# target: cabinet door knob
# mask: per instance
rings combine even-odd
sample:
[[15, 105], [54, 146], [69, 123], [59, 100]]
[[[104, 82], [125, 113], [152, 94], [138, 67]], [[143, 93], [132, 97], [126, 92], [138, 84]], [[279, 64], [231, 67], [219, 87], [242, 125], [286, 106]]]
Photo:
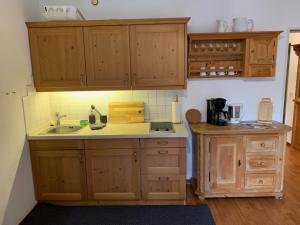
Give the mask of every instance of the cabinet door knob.
[[261, 143], [261, 147], [265, 148], [266, 146], [266, 144], [265, 143]]
[[80, 74], [80, 78], [81, 86], [85, 85], [84, 84], [84, 79], [85, 75], [84, 74]]

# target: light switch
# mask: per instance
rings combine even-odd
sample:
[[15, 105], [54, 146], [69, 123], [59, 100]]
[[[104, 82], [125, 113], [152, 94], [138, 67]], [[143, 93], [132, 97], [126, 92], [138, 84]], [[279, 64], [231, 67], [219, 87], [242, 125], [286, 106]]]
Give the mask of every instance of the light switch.
[[91, 4], [95, 6], [99, 4], [99, 0], [91, 0]]

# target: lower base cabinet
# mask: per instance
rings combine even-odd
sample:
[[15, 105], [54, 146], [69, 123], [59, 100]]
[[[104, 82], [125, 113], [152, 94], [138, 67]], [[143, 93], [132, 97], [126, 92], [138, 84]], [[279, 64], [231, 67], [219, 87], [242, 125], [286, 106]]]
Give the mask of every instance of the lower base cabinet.
[[45, 141], [30, 141], [33, 173], [35, 183], [36, 199], [41, 201], [82, 202], [100, 203], [111, 202], [124, 202], [141, 203], [154, 200], [162, 201], [184, 201], [186, 196], [185, 159], [185, 138], [170, 138], [164, 139], [159, 138], [155, 139], [114, 139], [92, 140]]
[[35, 184], [36, 198], [39, 200], [55, 200], [78, 201], [86, 199], [86, 182], [84, 158], [83, 151], [67, 150], [69, 151], [56, 151], [50, 150], [48, 151], [32, 151], [32, 165]]
[[140, 187], [139, 186], [139, 155], [137, 150], [131, 149], [106, 149], [102, 150], [90, 150], [86, 151], [87, 176], [87, 180], [89, 193], [88, 198], [90, 200], [138, 200]]

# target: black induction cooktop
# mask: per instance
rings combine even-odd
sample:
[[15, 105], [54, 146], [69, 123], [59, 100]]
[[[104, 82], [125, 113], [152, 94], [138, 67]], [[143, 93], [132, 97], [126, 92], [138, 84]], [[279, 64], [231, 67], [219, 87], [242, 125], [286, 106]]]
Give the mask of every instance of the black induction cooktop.
[[170, 133], [174, 133], [173, 124], [170, 122], [151, 122], [150, 125], [150, 131], [153, 132]]

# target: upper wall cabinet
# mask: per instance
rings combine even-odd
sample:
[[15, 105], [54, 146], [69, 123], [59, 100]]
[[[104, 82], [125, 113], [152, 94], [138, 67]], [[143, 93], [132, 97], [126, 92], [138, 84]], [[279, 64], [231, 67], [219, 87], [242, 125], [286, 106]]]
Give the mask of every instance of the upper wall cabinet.
[[96, 90], [141, 89], [186, 88], [186, 48], [187, 44], [186, 27], [189, 18], [170, 18], [168, 19], [142, 19], [120, 20], [88, 21], [68, 21], [34, 22], [28, 23], [34, 82], [38, 91]]
[[243, 77], [271, 77], [275, 75], [277, 44], [278, 35], [279, 35], [281, 31], [269, 31], [265, 32], [246, 32], [224, 33], [199, 33], [189, 34], [188, 75], [189, 78], [215, 78], [220, 77], [224, 78]]
[[108, 88], [123, 88], [130, 89], [130, 81], [129, 76], [130, 76], [129, 31], [128, 26], [98, 26], [94, 27], [88, 27], [84, 28], [85, 51], [86, 55], [87, 77], [87, 86], [103, 89]]
[[172, 25], [142, 25], [132, 26], [130, 31], [131, 43], [131, 57], [133, 88], [143, 88], [141, 87], [157, 88], [163, 86], [177, 86], [181, 87], [185, 86], [185, 26], [174, 24]]
[[82, 28], [74, 27], [63, 27], [61, 28], [37, 28], [29, 29], [29, 33], [34, 80], [36, 88], [41, 89], [45, 88], [49, 90], [64, 88], [82, 88], [86, 82], [86, 76], [84, 52], [84, 46]]

